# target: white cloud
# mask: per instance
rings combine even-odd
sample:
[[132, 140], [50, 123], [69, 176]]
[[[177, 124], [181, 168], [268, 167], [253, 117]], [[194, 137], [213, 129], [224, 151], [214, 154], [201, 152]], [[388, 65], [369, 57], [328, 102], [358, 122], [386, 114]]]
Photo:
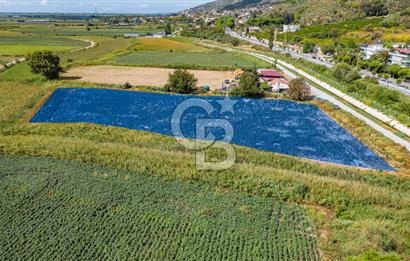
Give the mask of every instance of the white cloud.
[[47, 5], [48, 4], [48, 0], [41, 0], [41, 5]]

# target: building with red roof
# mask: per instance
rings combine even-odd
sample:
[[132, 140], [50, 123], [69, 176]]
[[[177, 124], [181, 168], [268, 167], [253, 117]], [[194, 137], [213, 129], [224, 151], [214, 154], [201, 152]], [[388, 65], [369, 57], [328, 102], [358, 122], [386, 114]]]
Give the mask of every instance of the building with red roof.
[[268, 82], [273, 80], [276, 79], [284, 78], [284, 76], [278, 72], [274, 70], [270, 69], [258, 69], [257, 72], [261, 80], [265, 82]]

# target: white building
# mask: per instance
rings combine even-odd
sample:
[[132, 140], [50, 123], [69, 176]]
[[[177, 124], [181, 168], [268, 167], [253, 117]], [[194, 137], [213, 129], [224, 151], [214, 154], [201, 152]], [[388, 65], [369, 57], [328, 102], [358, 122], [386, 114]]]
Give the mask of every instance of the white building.
[[260, 32], [262, 31], [260, 27], [256, 26], [251, 26], [248, 28], [249, 32], [249, 33], [253, 33]]
[[124, 38], [138, 38], [140, 35], [137, 33], [125, 33], [124, 36]]
[[398, 65], [403, 67], [407, 67], [410, 68], [410, 49], [396, 48], [397, 49], [393, 52], [390, 52], [389, 57], [391, 65], [392, 64]]
[[378, 44], [372, 44], [374, 45], [369, 45], [361, 47], [361, 49], [364, 55], [364, 59], [367, 60], [371, 58], [374, 55], [381, 52], [386, 52], [390, 51], [382, 46], [384, 45]]
[[268, 83], [273, 93], [274, 92], [284, 92], [288, 91], [289, 87], [289, 83], [286, 79], [282, 78], [277, 78], [279, 79], [275, 79], [269, 82]]
[[295, 32], [300, 30], [300, 25], [284, 25], [283, 28], [283, 32]]

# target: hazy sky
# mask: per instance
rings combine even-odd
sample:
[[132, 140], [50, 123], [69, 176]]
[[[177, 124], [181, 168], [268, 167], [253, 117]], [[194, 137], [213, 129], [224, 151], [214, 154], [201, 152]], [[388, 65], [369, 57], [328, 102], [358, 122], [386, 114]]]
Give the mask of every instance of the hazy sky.
[[64, 12], [87, 13], [94, 12], [96, 7], [99, 13], [156, 13], [173, 12], [182, 10], [212, 1], [213, 0], [28, 0], [24, 1], [16, 0], [0, 0], [0, 12]]

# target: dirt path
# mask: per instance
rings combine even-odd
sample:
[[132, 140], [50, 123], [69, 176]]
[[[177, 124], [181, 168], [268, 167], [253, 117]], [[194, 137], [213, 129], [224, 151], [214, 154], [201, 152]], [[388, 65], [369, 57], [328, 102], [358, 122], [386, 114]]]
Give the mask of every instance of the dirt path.
[[[87, 82], [107, 84], [123, 84], [128, 81], [131, 85], [162, 87], [167, 83], [169, 73], [173, 72], [175, 69], [157, 68], [134, 67], [120, 66], [88, 66], [86, 67], [77, 67], [70, 70], [62, 75], [63, 77], [70, 78], [74, 80]], [[225, 79], [233, 79], [233, 71], [216, 71], [194, 70], [188, 70], [198, 78], [198, 86], [209, 85], [212, 90], [219, 88]]]

